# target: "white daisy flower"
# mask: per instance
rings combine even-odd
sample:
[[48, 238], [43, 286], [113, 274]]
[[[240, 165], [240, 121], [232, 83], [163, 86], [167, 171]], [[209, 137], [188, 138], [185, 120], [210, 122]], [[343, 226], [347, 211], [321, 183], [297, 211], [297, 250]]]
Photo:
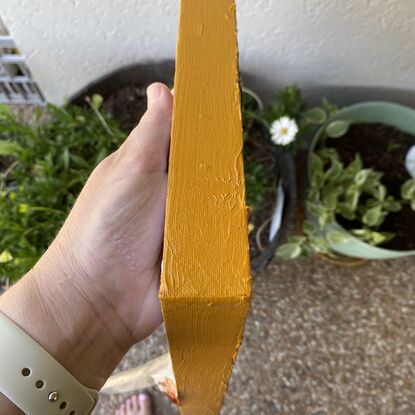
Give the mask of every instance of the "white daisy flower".
[[289, 144], [294, 141], [299, 130], [298, 126], [295, 120], [291, 119], [286, 116], [284, 116], [279, 119], [274, 121], [271, 126], [270, 130], [271, 134], [271, 139], [275, 144], [284, 146]]

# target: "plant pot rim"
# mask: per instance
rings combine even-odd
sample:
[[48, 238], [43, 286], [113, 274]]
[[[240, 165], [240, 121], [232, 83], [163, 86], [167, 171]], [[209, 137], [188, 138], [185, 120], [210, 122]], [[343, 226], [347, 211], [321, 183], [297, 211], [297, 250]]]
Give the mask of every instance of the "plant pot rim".
[[104, 99], [115, 91], [132, 84], [145, 86], [153, 82], [161, 82], [168, 83], [174, 74], [175, 62], [173, 59], [163, 59], [165, 60], [140, 62], [127, 64], [110, 71], [87, 84], [69, 98], [68, 103], [75, 105], [85, 105], [84, 97], [91, 96], [96, 93], [102, 95]]
[[[379, 122], [396, 127], [415, 136], [415, 110], [410, 107], [386, 101], [367, 101], [348, 106], [343, 108], [338, 112], [329, 117], [323, 126], [318, 130], [314, 136], [310, 146], [307, 171], [309, 181], [312, 175], [310, 158], [325, 129], [330, 122], [341, 119], [349, 120], [353, 123], [364, 123], [365, 112], [382, 111], [397, 113], [405, 115], [406, 117], [413, 118], [413, 131], [409, 130], [406, 123], [401, 129], [401, 123], [398, 119], [394, 123], [379, 121], [366, 121], [366, 123], [372, 123]], [[368, 259], [390, 259], [411, 256], [415, 255], [415, 250], [393, 250], [374, 246], [362, 241], [354, 236], [337, 222], [326, 226], [322, 231], [326, 236], [328, 232], [335, 231], [346, 233], [350, 236], [350, 241], [340, 244], [329, 244], [332, 250], [342, 255], [358, 257]], [[355, 121], [346, 115], [353, 114], [354, 111], [360, 113], [359, 119]], [[307, 214], [310, 220], [316, 220], [308, 211]]]

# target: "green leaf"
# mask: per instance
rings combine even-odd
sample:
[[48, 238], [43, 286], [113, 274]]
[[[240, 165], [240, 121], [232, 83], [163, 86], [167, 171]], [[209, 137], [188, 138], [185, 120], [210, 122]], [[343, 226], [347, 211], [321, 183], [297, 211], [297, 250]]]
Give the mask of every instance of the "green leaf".
[[381, 232], [373, 231], [369, 229], [354, 229], [349, 231], [354, 235], [361, 240], [374, 246], [377, 246], [383, 243], [385, 243], [391, 240], [395, 237], [395, 234], [387, 232]]
[[266, 194], [269, 190], [271, 186], [272, 181], [272, 177], [269, 171], [260, 163], [256, 160], [252, 159], [246, 159], [245, 162], [245, 172], [247, 195], [247, 205], [254, 209], [259, 209], [263, 201]]
[[329, 210], [333, 210], [333, 212], [336, 208], [338, 200], [338, 197], [336, 193], [330, 193], [326, 195], [323, 202], [324, 202], [325, 207]]
[[326, 133], [328, 137], [333, 138], [338, 138], [342, 137], [347, 133], [349, 129], [351, 124], [350, 121], [342, 120], [338, 120], [330, 123], [326, 128]]
[[0, 264], [4, 264], [13, 261], [13, 257], [11, 253], [7, 250], [4, 250], [0, 255]]
[[384, 201], [386, 197], [387, 193], [386, 185], [385, 187], [383, 184], [379, 184], [377, 188], [374, 196], [380, 201]]
[[300, 236], [294, 235], [289, 238], [290, 242], [294, 243], [301, 244], [305, 243], [307, 239], [305, 236]]
[[322, 235], [318, 234], [314, 235], [310, 238], [310, 240], [309, 245], [311, 248], [313, 252], [319, 253], [323, 253], [325, 254], [330, 252], [330, 247], [327, 241]]
[[325, 175], [326, 179], [331, 179], [329, 180], [334, 181], [336, 180], [341, 176], [343, 168], [343, 164], [339, 161], [337, 160], [333, 160], [332, 159], [330, 168], [326, 171]]
[[311, 156], [311, 167], [313, 174], [316, 174], [323, 173], [324, 169], [324, 165], [323, 161], [316, 153], [312, 153]]
[[387, 237], [385, 234], [378, 232], [372, 232], [370, 236], [371, 237], [370, 240], [371, 244], [375, 246], [379, 245], [387, 241]]
[[396, 151], [394, 150], [399, 150], [401, 148], [401, 144], [397, 143], [390, 143], [388, 146], [386, 151], [389, 152]]
[[344, 218], [351, 221], [356, 219], [356, 215], [355, 210], [351, 209], [352, 208], [344, 203], [343, 204], [339, 204], [337, 208], [337, 213], [341, 215]]
[[65, 148], [62, 154], [62, 160], [63, 166], [65, 171], [68, 171], [70, 163], [70, 156], [69, 149], [67, 148]]
[[381, 223], [383, 215], [382, 208], [381, 206], [375, 206], [367, 211], [362, 218], [362, 222], [368, 226], [372, 227], [376, 227], [377, 226]]
[[326, 234], [327, 241], [331, 244], [343, 244], [347, 243], [352, 239], [350, 235], [347, 233], [340, 231], [331, 231]]
[[108, 154], [107, 149], [103, 148], [102, 148], [97, 155], [96, 160], [96, 164], [98, 164], [108, 156]]
[[354, 180], [356, 184], [360, 187], [363, 186], [369, 177], [372, 170], [370, 169], [363, 169], [357, 173]]
[[343, 176], [346, 177], [354, 178], [359, 171], [363, 169], [363, 163], [360, 155], [356, 154], [354, 161], [349, 164], [344, 170], [344, 172]]
[[302, 248], [300, 244], [296, 243], [288, 243], [281, 246], [277, 249], [276, 255], [281, 258], [286, 259], [294, 259], [300, 257], [302, 253]]
[[319, 149], [318, 154], [322, 159], [327, 160], [333, 161], [335, 160], [340, 161], [340, 157], [338, 153], [335, 149], [323, 147], [324, 148]]
[[401, 187], [401, 194], [402, 198], [409, 201], [414, 197], [415, 193], [415, 179], [410, 179], [404, 183]]
[[328, 224], [333, 222], [333, 215], [330, 211], [326, 210], [322, 211], [324, 212], [321, 212], [318, 218], [319, 225], [322, 229]]
[[318, 107], [315, 107], [306, 112], [305, 117], [306, 122], [310, 124], [320, 125], [325, 123], [326, 119], [327, 119], [327, 115], [326, 111], [322, 108]]
[[30, 207], [28, 204], [24, 203], [20, 203], [18, 206], [18, 212], [22, 214], [26, 214], [29, 211]]
[[325, 212], [325, 211], [324, 207], [319, 204], [308, 201], [306, 201], [306, 207], [310, 214], [317, 218], [323, 213]]
[[370, 234], [371, 232], [369, 230], [365, 229], [353, 229], [349, 231], [354, 235], [360, 238], [367, 238]]
[[315, 204], [320, 202], [320, 193], [318, 189], [312, 185], [307, 195], [307, 200], [310, 202]]
[[401, 203], [396, 200], [395, 200], [393, 196], [388, 196], [386, 200], [384, 201], [383, 205], [386, 210], [390, 212], [399, 212], [402, 210], [402, 206]]
[[15, 142], [8, 141], [4, 140], [0, 140], [0, 156], [14, 156], [16, 157], [24, 151], [22, 147], [18, 144]]
[[305, 220], [303, 223], [303, 232], [308, 236], [317, 232], [317, 228], [315, 224], [312, 222], [308, 220]]
[[98, 94], [94, 94], [92, 97], [92, 102], [94, 106], [98, 109], [100, 108], [103, 102], [103, 98], [102, 96]]
[[332, 114], [338, 112], [339, 108], [335, 105], [330, 102], [325, 98], [324, 97], [322, 101], [323, 107], [327, 113]]
[[70, 154], [70, 158], [77, 166], [85, 168], [90, 168], [91, 166], [84, 158], [75, 154]]
[[346, 194], [345, 203], [352, 212], [355, 212], [358, 206], [361, 194], [360, 190], [356, 184], [353, 184], [349, 186], [350, 187], [346, 190]]
[[323, 187], [325, 181], [325, 177], [323, 173], [317, 171], [312, 174], [311, 183], [311, 188], [318, 191], [319, 190]]

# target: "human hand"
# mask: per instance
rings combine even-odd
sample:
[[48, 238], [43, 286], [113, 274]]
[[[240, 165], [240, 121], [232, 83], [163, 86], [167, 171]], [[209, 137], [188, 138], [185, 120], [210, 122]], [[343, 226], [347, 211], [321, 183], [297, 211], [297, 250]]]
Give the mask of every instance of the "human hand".
[[90, 177], [59, 234], [35, 267], [17, 284], [0, 298], [0, 310], [19, 325], [42, 345], [80, 381], [89, 387], [100, 388], [123, 356], [130, 347], [150, 334], [161, 324], [162, 318], [158, 298], [158, 294], [167, 182], [167, 167], [172, 107], [172, 95], [166, 86], [154, 83], [148, 90], [149, 105], [148, 110], [139, 124], [120, 148], [98, 165]]
[[54, 258], [66, 258], [58, 263], [63, 282], [71, 281], [83, 294], [98, 291], [102, 296], [102, 300], [112, 307], [123, 321], [131, 334], [134, 342], [138, 342], [153, 332], [162, 322], [158, 294], [167, 182], [167, 162], [169, 145], [172, 107], [172, 94], [163, 84], [155, 84], [149, 88], [149, 108], [141, 121], [118, 151], [106, 158], [93, 172], [81, 193], [66, 222], [50, 250], [38, 265], [47, 273]]

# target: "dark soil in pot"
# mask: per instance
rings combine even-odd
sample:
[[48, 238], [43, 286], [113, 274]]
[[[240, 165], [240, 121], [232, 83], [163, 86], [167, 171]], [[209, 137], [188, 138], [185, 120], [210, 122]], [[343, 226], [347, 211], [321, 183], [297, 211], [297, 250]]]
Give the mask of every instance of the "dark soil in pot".
[[137, 124], [145, 112], [147, 107], [146, 88], [132, 85], [123, 88], [109, 95], [102, 105], [104, 109], [112, 114], [125, 131], [131, 131]]
[[[343, 162], [347, 164], [353, 161], [356, 153], [360, 153], [365, 168], [371, 168], [384, 173], [382, 181], [388, 189], [388, 193], [393, 195], [396, 199], [401, 200], [400, 189], [404, 182], [411, 178], [405, 167], [405, 158], [408, 151], [415, 143], [415, 136], [389, 126], [381, 124], [353, 124], [346, 135], [338, 139], [328, 139], [326, 145], [337, 150]], [[415, 249], [415, 212], [405, 203], [400, 213], [390, 213], [379, 230], [394, 233], [396, 237], [380, 247], [395, 250], [410, 250]], [[353, 228], [355, 224], [341, 219], [340, 223], [348, 229]]]

